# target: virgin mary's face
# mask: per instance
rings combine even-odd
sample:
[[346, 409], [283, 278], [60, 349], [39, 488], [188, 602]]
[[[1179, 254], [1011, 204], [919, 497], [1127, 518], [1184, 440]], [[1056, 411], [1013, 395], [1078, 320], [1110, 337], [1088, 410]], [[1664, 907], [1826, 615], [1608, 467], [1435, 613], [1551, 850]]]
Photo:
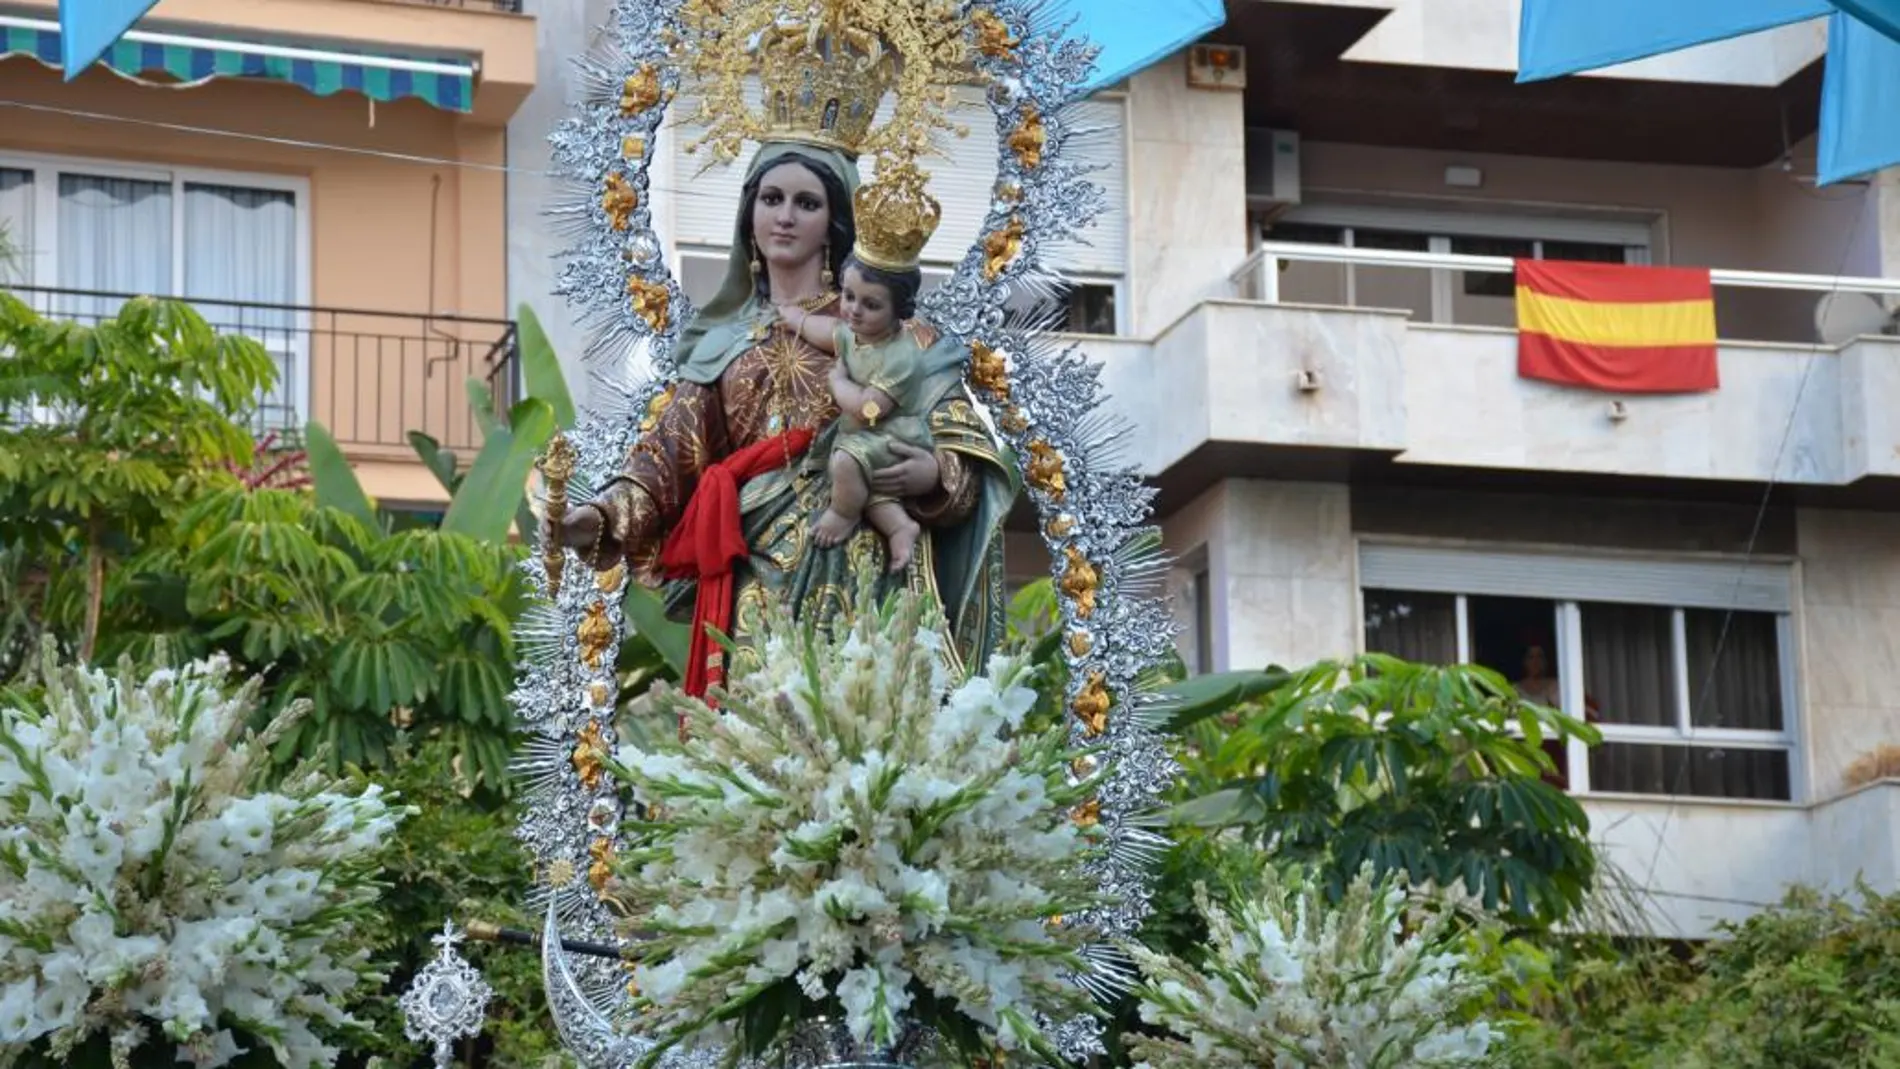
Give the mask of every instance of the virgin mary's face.
[[825, 245], [830, 216], [824, 185], [816, 174], [800, 163], [788, 162], [770, 168], [762, 175], [752, 215], [753, 238], [761, 255], [768, 263], [783, 267], [801, 266], [820, 255]]

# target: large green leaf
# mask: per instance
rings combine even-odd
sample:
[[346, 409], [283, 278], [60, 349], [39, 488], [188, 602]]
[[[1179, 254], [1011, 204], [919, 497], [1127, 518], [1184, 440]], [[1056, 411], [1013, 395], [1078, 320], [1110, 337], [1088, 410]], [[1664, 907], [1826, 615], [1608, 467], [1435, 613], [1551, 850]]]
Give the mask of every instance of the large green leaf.
[[320, 422], [311, 420], [305, 428], [305, 448], [315, 496], [319, 505], [339, 509], [372, 526], [377, 522], [374, 506], [362, 487], [348, 461], [333, 437]]
[[1176, 731], [1232, 709], [1235, 705], [1262, 697], [1284, 686], [1291, 677], [1285, 670], [1271, 668], [1265, 671], [1242, 671], [1197, 675], [1168, 686], [1161, 692], [1162, 707]]
[[491, 432], [450, 505], [440, 529], [490, 543], [506, 542], [534, 463], [555, 432], [554, 412], [547, 402], [530, 397], [516, 404], [510, 412], [510, 426]]
[[556, 424], [560, 429], [572, 429], [576, 420], [576, 412], [558, 357], [530, 305], [525, 302], [518, 307], [517, 326], [522, 380], [527, 396], [540, 399], [551, 406]]
[[668, 618], [662, 596], [654, 590], [636, 583], [628, 583], [622, 603], [623, 616], [630, 630], [652, 646], [678, 678], [684, 678], [691, 637], [691, 627]]
[[493, 393], [485, 380], [472, 376], [464, 382], [470, 408], [485, 438], [502, 427], [499, 418], [495, 412], [495, 403]]
[[412, 448], [448, 493], [453, 495], [459, 484], [461, 477], [458, 458], [454, 452], [442, 448], [434, 437], [419, 431], [409, 431], [407, 437]]

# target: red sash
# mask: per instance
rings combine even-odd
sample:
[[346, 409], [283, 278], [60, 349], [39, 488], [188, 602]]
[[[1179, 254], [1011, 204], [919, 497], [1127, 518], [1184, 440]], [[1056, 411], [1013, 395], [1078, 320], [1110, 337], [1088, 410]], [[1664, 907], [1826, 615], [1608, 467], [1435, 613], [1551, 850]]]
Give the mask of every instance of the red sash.
[[711, 628], [729, 635], [734, 611], [733, 566], [750, 553], [744, 538], [738, 493], [741, 483], [785, 466], [808, 449], [815, 432], [801, 427], [736, 451], [702, 472], [680, 520], [663, 544], [660, 565], [668, 579], [694, 579], [698, 584], [684, 690], [687, 694], [704, 699], [711, 687], [724, 683], [723, 654], [712, 641]]

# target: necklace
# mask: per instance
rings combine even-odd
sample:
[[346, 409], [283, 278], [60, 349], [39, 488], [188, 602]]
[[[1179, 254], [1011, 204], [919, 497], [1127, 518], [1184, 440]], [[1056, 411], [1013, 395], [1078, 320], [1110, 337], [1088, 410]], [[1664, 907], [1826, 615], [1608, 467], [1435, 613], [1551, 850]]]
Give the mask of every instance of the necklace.
[[[752, 340], [761, 341], [777, 326], [782, 324], [789, 325], [779, 312], [777, 303], [768, 301], [764, 310], [764, 317], [756, 321], [750, 335]], [[837, 295], [834, 291], [822, 288], [819, 292], [813, 295], [787, 302], [809, 314], [816, 311], [836, 299]]]
[[814, 295], [788, 302], [808, 312], [815, 311], [834, 300], [837, 294], [827, 289], [822, 288]]

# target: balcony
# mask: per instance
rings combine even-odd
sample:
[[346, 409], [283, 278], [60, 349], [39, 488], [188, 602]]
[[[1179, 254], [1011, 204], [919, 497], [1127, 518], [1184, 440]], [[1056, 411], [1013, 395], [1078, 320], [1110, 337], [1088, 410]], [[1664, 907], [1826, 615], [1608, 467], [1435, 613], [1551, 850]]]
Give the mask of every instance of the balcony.
[[[1265, 245], [1232, 275], [1232, 297], [1204, 302], [1148, 343], [1086, 344], [1105, 365], [1105, 383], [1139, 428], [1136, 455], [1148, 457], [1153, 476], [1211, 467], [1278, 469], [1328, 459], [1337, 466], [1373, 455], [1395, 465], [1838, 487], [1900, 474], [1900, 421], [1881, 400], [1900, 394], [1900, 336], [1870, 335], [1831, 345], [1796, 339], [1813, 331], [1813, 304], [1829, 292], [1900, 297], [1900, 280], [1716, 270], [1721, 388], [1705, 395], [1620, 397], [1519, 379], [1509, 297], [1464, 301], [1427, 303], [1467, 278], [1502, 277], [1506, 285], [1470, 285], [1463, 292], [1509, 294], [1510, 258], [1285, 243]], [[1727, 338], [1731, 322], [1765, 339]], [[1407, 307], [1367, 307], [1373, 300]]]
[[1685, 804], [1670, 800], [1591, 796], [1582, 800], [1599, 846], [1645, 902], [1650, 934], [1671, 938], [1699, 939], [1715, 936], [1720, 922], [1738, 922], [1779, 901], [1790, 888], [1801, 885], [1849, 895], [1861, 879], [1881, 894], [1900, 890], [1900, 779], [1876, 782], [1810, 806], [1737, 802]]
[[[278, 386], [260, 400], [251, 422], [256, 433], [286, 430], [299, 433], [310, 419], [323, 423], [353, 461], [413, 461], [407, 436], [412, 430], [428, 434], [446, 447], [468, 452], [481, 446], [479, 414], [473, 409], [467, 381], [473, 376], [488, 384], [496, 414], [502, 418], [518, 396], [518, 349], [515, 323], [505, 320], [186, 298], [217, 331], [258, 339], [277, 365]], [[132, 294], [11, 286], [10, 291], [46, 316], [90, 324], [112, 315]]]

